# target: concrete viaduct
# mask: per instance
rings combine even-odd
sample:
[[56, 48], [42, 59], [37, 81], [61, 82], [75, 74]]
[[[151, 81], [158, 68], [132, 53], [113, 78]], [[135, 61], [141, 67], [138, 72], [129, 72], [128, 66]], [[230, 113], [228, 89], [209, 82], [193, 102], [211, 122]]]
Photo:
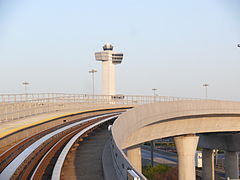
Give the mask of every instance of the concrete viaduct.
[[[0, 121], [4, 122], [8, 122], [25, 117], [32, 119], [31, 116], [38, 114], [48, 114], [52, 112], [60, 116], [63, 111], [70, 113], [80, 109], [85, 111], [89, 109], [111, 107], [134, 107], [121, 115], [115, 121], [112, 127], [112, 137], [109, 144], [112, 157], [112, 163], [118, 180], [127, 179], [129, 170], [133, 170], [140, 179], [146, 179], [141, 172], [141, 150], [140, 145], [145, 142], [157, 139], [169, 137], [174, 137], [178, 155], [179, 180], [192, 180], [196, 179], [194, 157], [197, 146], [203, 148], [203, 180], [214, 180], [214, 162], [213, 149], [220, 149], [225, 151], [225, 171], [226, 177], [235, 178], [239, 178], [238, 150], [240, 152], [240, 134], [240, 102], [209, 100], [200, 100], [166, 97], [136, 96], [118, 96], [110, 97], [106, 96], [80, 95], [52, 94], [41, 94], [43, 95], [3, 96], [1, 97], [0, 116]], [[104, 173], [108, 171], [105, 167]]]
[[[198, 100], [194, 101], [185, 101], [163, 102], [156, 103], [139, 106], [121, 115], [115, 122], [112, 128], [113, 143], [120, 151], [122, 157], [126, 157], [125, 153], [132, 166], [141, 174], [141, 155], [140, 144], [144, 143], [144, 142], [167, 137], [174, 137], [178, 155], [179, 180], [192, 180], [196, 179], [195, 170], [195, 153], [198, 143], [203, 149], [203, 179], [210, 180], [214, 179], [213, 149], [221, 149], [225, 150], [225, 171], [226, 177], [235, 178], [239, 178], [238, 151], [240, 151], [239, 135], [240, 127], [240, 103], [238, 102], [219, 101], [209, 100]], [[118, 175], [123, 175], [127, 173], [122, 172]], [[117, 159], [115, 163], [120, 163]], [[119, 164], [115, 166], [119, 168]]]

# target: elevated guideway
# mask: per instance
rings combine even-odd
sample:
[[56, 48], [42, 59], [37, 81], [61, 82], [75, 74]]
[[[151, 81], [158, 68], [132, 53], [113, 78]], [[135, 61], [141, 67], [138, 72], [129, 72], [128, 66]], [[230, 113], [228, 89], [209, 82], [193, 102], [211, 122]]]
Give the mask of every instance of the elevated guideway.
[[[39, 151], [32, 150], [27, 156], [23, 153], [25, 148], [34, 143], [39, 138], [50, 132], [56, 128], [62, 127], [78, 119], [91, 118], [97, 117], [102, 114], [107, 114], [111, 112], [120, 113], [132, 107], [135, 107], [141, 104], [146, 104], [159, 101], [174, 101], [184, 99], [182, 98], [168, 97], [136, 96], [126, 96], [122, 95], [106, 96], [102, 96], [63, 94], [21, 94], [17, 95], [0, 95], [1, 99], [0, 106], [0, 143], [1, 147], [0, 152], [4, 152], [5, 150], [10, 148], [11, 150], [18, 149], [14, 156], [10, 155], [8, 159], [2, 159], [6, 157], [8, 153], [1, 154], [1, 159], [2, 167], [0, 177], [5, 177], [10, 180], [11, 176], [18, 179], [19, 175], [15, 172], [21, 172], [21, 177], [28, 178], [28, 174], [33, 172], [33, 168], [44, 152], [46, 152], [45, 156], [46, 160], [42, 158], [43, 165], [49, 163], [49, 158], [55, 153], [55, 149], [77, 133], [78, 129], [74, 130], [73, 132], [69, 131], [64, 132], [65, 135], [60, 142], [57, 139], [51, 140], [55, 135], [49, 139], [47, 139], [47, 145], [50, 141], [51, 143], [45, 147], [49, 148], [45, 150], [41, 150], [45, 145], [38, 144], [40, 145], [35, 148], [40, 149], [42, 153], [36, 153]], [[41, 171], [35, 170], [34, 173], [39, 175], [46, 166], [44, 168], [40, 168]], [[35, 160], [27, 160], [28, 156], [37, 158]], [[29, 162], [31, 164], [31, 168], [27, 166], [25, 162]], [[50, 149], [50, 144], [54, 145], [55, 142], [57, 144]], [[19, 156], [18, 160], [14, 160], [18, 155]], [[83, 131], [83, 137], [85, 132], [89, 128]], [[14, 166], [17, 165], [14, 161], [18, 162], [18, 166]], [[112, 119], [106, 119], [107, 122]], [[12, 166], [16, 167], [14, 173], [14, 168]], [[12, 175], [9, 175], [10, 170]], [[68, 146], [74, 146], [74, 144]], [[23, 169], [29, 169], [26, 171]], [[40, 163], [38, 166], [41, 167]]]
[[[83, 112], [82, 111], [81, 116], [77, 114], [67, 117], [59, 117], [60, 120], [66, 118], [69, 120], [52, 127], [34, 134], [31, 136], [27, 137], [14, 145], [6, 151], [0, 155], [0, 179], [37, 179], [42, 178], [51, 179], [52, 175], [52, 179], [56, 179], [55, 177], [56, 175], [60, 177], [62, 171], [62, 167], [66, 157], [76, 144], [74, 143], [81, 141], [80, 144], [81, 146], [83, 140], [90, 134], [104, 124], [115, 119], [119, 114], [126, 110], [126, 108], [118, 108], [116, 109], [107, 109]], [[51, 172], [52, 166], [55, 162], [54, 173]], [[58, 159], [56, 163], [54, 159]], [[88, 141], [87, 139], [84, 141]]]
[[135, 106], [143, 104], [147, 104], [156, 102], [186, 100], [192, 100], [188, 98], [182, 98], [166, 96], [151, 96], [129, 95], [99, 95], [77, 94], [53, 93], [37, 93], [35, 94], [0, 94], [0, 123], [3, 122], [19, 119], [26, 117], [45, 113], [49, 113], [61, 111], [68, 111], [72, 112], [77, 111], [80, 109], [92, 109], [112, 107], [127, 106]]
[[[27, 95], [1, 95], [0, 112], [1, 125], [0, 132], [0, 141], [1, 147], [13, 141], [13, 143], [43, 130], [66, 123], [81, 116], [85, 113], [93, 117], [104, 112], [119, 109], [125, 109], [134, 108], [121, 115], [115, 122], [112, 128], [112, 136], [109, 145], [115, 171], [118, 179], [126, 179], [129, 173], [134, 174], [142, 180], [146, 178], [141, 173], [141, 152], [140, 145], [144, 142], [167, 137], [174, 137], [175, 142], [177, 147], [179, 163], [179, 180], [195, 179], [194, 156], [197, 145], [199, 145], [203, 148], [203, 170], [206, 175], [206, 179], [212, 178], [214, 170], [212, 151], [213, 149], [222, 148], [226, 153], [225, 163], [231, 168], [226, 168], [225, 174], [234, 179], [239, 175], [237, 168], [238, 164], [236, 151], [240, 151], [240, 145], [236, 145], [235, 142], [240, 140], [239, 136], [240, 128], [240, 103], [227, 101], [205, 100], [183, 98], [152, 96], [135, 96], [117, 95], [111, 96], [68, 94], [29, 94]], [[4, 143], [3, 139], [7, 140]]]
[[[140, 144], [144, 143], [144, 142], [167, 137], [174, 137], [178, 153], [179, 176], [179, 180], [191, 180], [196, 179], [194, 158], [199, 139], [199, 135], [203, 135], [207, 133], [214, 133], [218, 132], [225, 133], [236, 133], [240, 132], [240, 102], [221, 101], [209, 100], [194, 100], [190, 101], [161, 102], [139, 106], [121, 115], [115, 122], [112, 128], [112, 133], [113, 137], [112, 144], [113, 155], [118, 153], [117, 157], [114, 155], [116, 171], [118, 171], [119, 179], [126, 179], [127, 170], [132, 168], [136, 170], [141, 178], [144, 179], [144, 177], [141, 173], [141, 153]], [[236, 152], [230, 152], [230, 150], [226, 148], [227, 158], [226, 156], [225, 162], [227, 165], [225, 174], [231, 178], [238, 178], [239, 174], [238, 165], [238, 157], [236, 156]], [[209, 179], [213, 177], [212, 151], [216, 146], [210, 146], [211, 139], [207, 144], [202, 143], [204, 148], [206, 147], [209, 149], [204, 149], [203, 156], [205, 167], [203, 167], [203, 174], [207, 175], [206, 179]], [[235, 150], [240, 151], [239, 143], [232, 141], [236, 145], [227, 144], [228, 147], [235, 147]], [[123, 162], [125, 168], [120, 168]], [[220, 142], [216, 144], [224, 143], [225, 142]], [[235, 140], [239, 140], [237, 137]]]
[[[101, 108], [94, 107], [86, 109], [84, 108], [75, 109], [65, 110], [54, 112], [38, 114], [39, 115], [34, 115], [23, 118], [13, 120], [5, 121], [0, 123], [0, 153], [10, 147], [15, 143], [25, 138], [41, 131], [43, 131], [52, 127], [67, 123], [77, 118], [82, 118], [86, 117], [90, 115], [92, 116], [96, 116], [102, 113], [106, 113], [117, 108], [113, 108], [112, 109], [110, 105], [109, 107]], [[122, 107], [122, 109], [126, 109], [130, 107]]]
[[[169, 97], [161, 96], [147, 96], [125, 95], [98, 95], [76, 94], [54, 93], [40, 93], [36, 94], [0, 94], [0, 143], [1, 147], [5, 146], [5, 145], [18, 140], [24, 138], [26, 134], [21, 130], [38, 125], [39, 129], [33, 130], [29, 135], [33, 133], [44, 129], [40, 125], [48, 122], [50, 128], [53, 125], [57, 125], [55, 120], [61, 117], [65, 116], [67, 117], [78, 114], [82, 112], [88, 111], [105, 109], [123, 107], [135, 107], [142, 104], [147, 104], [155, 102], [164, 101], [176, 101], [186, 99], [186, 98]], [[2, 142], [2, 138], [7, 135], [15, 133], [15, 132], [19, 132], [17, 136], [9, 141], [9, 139]], [[58, 121], [58, 123], [62, 123], [62, 121]]]

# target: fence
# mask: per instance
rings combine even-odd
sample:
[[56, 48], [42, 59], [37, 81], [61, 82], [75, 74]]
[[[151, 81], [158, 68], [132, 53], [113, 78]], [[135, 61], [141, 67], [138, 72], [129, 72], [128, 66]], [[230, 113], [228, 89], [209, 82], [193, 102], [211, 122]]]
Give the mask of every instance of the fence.
[[12, 120], [43, 113], [58, 111], [62, 110], [73, 109], [83, 107], [92, 107], [98, 105], [126, 105], [131, 106], [143, 104], [147, 104], [151, 103], [158, 102], [185, 100], [194, 100], [187, 98], [183, 98], [164, 96], [148, 96], [126, 95], [99, 95], [77, 94], [53, 93], [38, 93], [34, 94], [0, 94], [0, 122]]

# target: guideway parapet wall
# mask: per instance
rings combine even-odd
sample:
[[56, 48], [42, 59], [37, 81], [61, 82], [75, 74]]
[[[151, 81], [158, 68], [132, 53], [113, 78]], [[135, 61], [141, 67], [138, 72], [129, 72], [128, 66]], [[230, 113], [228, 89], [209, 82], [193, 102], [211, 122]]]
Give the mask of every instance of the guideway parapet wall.
[[101, 95], [77, 94], [55, 93], [35, 93], [31, 94], [0, 94], [0, 123], [3, 122], [19, 119], [26, 117], [45, 113], [76, 109], [83, 108], [87, 109], [88, 108], [99, 107], [99, 106], [103, 107], [116, 106], [135, 106], [143, 104], [147, 104], [155, 102], [164, 101], [170, 101], [183, 100], [188, 98], [184, 98], [165, 96], [152, 96], [130, 95]]

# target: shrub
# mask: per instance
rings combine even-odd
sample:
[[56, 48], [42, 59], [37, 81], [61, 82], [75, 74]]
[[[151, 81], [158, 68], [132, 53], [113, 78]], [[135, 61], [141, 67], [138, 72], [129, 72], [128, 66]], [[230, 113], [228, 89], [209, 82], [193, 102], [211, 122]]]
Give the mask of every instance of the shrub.
[[170, 170], [165, 173], [159, 173], [155, 174], [154, 178], [151, 180], [178, 180], [178, 175], [177, 171], [178, 172], [177, 168], [171, 168]]
[[153, 167], [152, 167], [150, 163], [148, 164], [144, 167], [143, 168], [143, 172], [144, 176], [145, 176], [150, 180], [155, 180], [155, 176], [159, 174], [165, 174], [172, 169], [172, 168], [166, 165], [163, 165], [159, 164]]

